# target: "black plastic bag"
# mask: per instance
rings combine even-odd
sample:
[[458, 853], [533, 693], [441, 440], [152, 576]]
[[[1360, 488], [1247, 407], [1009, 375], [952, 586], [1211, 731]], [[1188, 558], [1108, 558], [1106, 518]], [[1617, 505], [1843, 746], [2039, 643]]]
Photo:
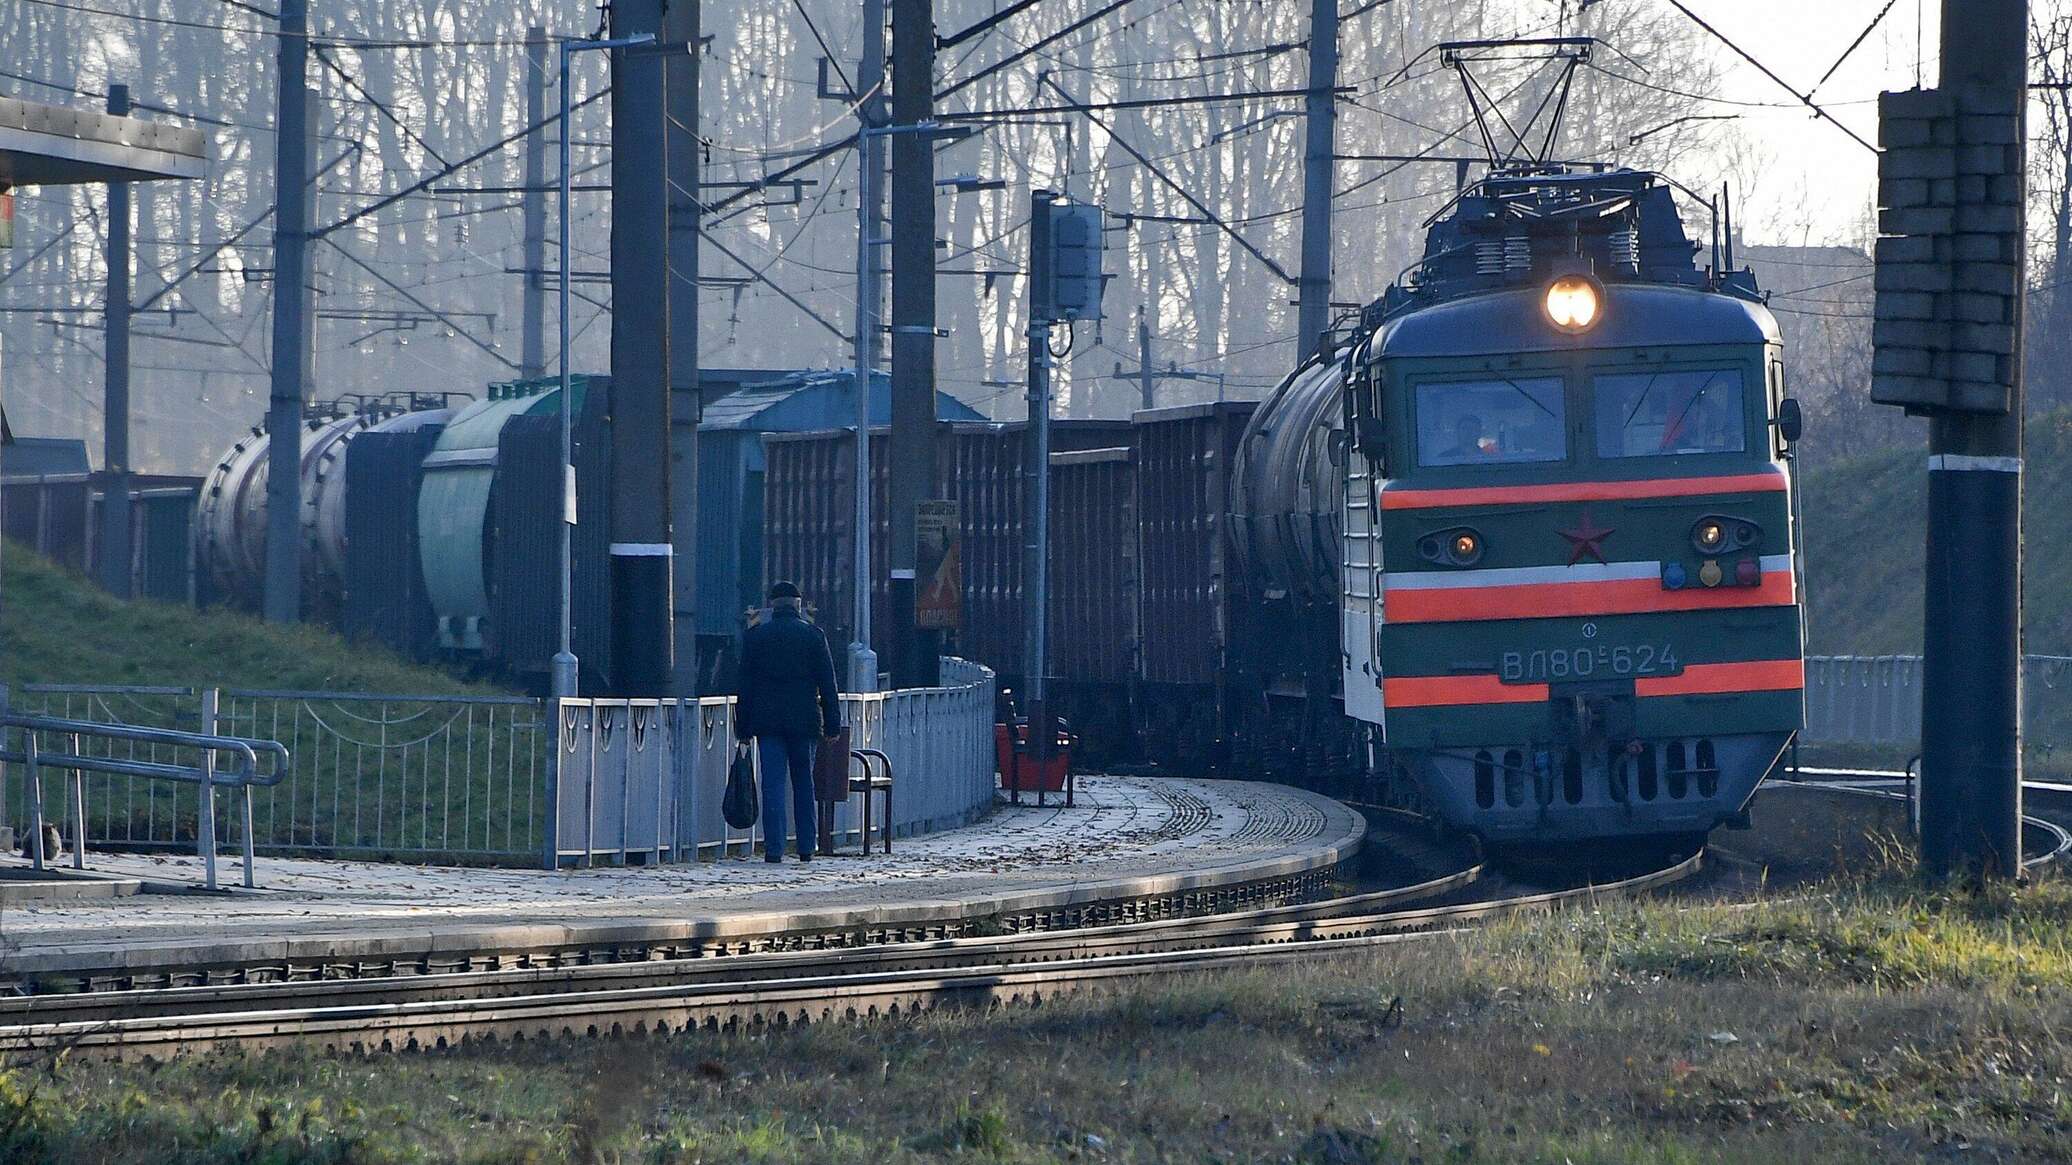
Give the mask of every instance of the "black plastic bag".
[[751, 828], [759, 818], [760, 806], [754, 764], [748, 744], [737, 745], [730, 767], [722, 804], [723, 817], [729, 826], [736, 829]]

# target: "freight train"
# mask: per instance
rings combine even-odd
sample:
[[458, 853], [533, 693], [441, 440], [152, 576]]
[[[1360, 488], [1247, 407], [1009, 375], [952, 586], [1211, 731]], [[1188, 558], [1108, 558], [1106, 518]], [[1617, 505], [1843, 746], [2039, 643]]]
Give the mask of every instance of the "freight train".
[[[1053, 423], [1049, 692], [1094, 762], [1267, 777], [1369, 799], [1416, 803], [1493, 844], [1696, 836], [1737, 817], [1801, 724], [1803, 682], [1798, 519], [1789, 464], [1798, 424], [1776, 326], [1753, 279], [1717, 243], [1703, 266], [1662, 177], [1626, 169], [1496, 168], [1431, 222], [1422, 258], [1378, 300], [1337, 324], [1265, 401], [1186, 405], [1110, 420]], [[304, 452], [307, 605], [347, 628], [418, 655], [445, 655], [537, 679], [552, 651], [559, 397], [541, 385], [510, 385], [465, 408], [355, 408], [313, 425]], [[775, 389], [706, 373], [721, 384], [701, 429], [700, 688], [726, 691], [729, 643], [764, 581], [800, 582], [838, 650], [851, 636], [854, 429], [838, 429], [851, 404], [797, 405], [826, 374], [794, 374]], [[1026, 428], [984, 422], [942, 398], [936, 496], [958, 502], [962, 625], [945, 633], [945, 650], [991, 665], [1011, 688], [1023, 677]], [[204, 492], [198, 547], [216, 591], [256, 599], [264, 477], [259, 443], [232, 452]], [[590, 687], [609, 686], [609, 606], [602, 545], [578, 545], [576, 640]], [[578, 476], [595, 481], [608, 471], [608, 382], [578, 378]], [[891, 626], [884, 430], [873, 429], [874, 627]], [[579, 540], [606, 536], [605, 490], [580, 491]]]
[[[1718, 250], [1702, 268], [1663, 178], [1628, 170], [1504, 169], [1468, 189], [1432, 224], [1422, 259], [1378, 301], [1341, 324], [1264, 402], [1189, 405], [1063, 429], [1053, 458], [1049, 696], [1099, 762], [1264, 776], [1374, 799], [1415, 802], [1492, 844], [1697, 836], [1739, 816], [1802, 722], [1803, 658], [1796, 504], [1789, 469], [1798, 409], [1786, 396], [1780, 335], [1753, 278]], [[966, 619], [952, 649], [995, 667], [1011, 686], [1022, 677], [1022, 459], [989, 463], [975, 453], [993, 439], [971, 431], [941, 443], [941, 494], [961, 502]], [[768, 438], [767, 568], [818, 595], [832, 641], [845, 642], [851, 598], [843, 553], [850, 433]]]

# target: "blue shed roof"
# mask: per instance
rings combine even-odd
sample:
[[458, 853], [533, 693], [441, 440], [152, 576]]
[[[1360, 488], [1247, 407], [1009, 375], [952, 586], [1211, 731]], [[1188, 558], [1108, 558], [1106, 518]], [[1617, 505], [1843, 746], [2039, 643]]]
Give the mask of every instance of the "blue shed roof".
[[[854, 426], [855, 415], [854, 374], [846, 369], [773, 375], [767, 382], [744, 381], [742, 387], [707, 404], [700, 429], [757, 432], [791, 432], [814, 431]], [[880, 374], [873, 376], [870, 410], [873, 425], [890, 424], [890, 377]], [[938, 391], [936, 414], [946, 421], [983, 420], [982, 415], [949, 394]]]
[[87, 474], [91, 469], [85, 440], [75, 438], [18, 437], [8, 441], [4, 462], [5, 473], [10, 477], [24, 477]]

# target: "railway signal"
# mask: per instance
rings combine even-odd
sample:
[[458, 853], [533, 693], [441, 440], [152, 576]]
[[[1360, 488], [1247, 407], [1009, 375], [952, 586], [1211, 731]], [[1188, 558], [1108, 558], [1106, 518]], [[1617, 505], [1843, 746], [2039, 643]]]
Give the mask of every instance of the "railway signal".
[[1101, 318], [1104, 211], [1097, 205], [1073, 203], [1046, 189], [1031, 194], [1030, 296], [1028, 333], [1029, 489], [1026, 540], [1025, 694], [1030, 740], [1039, 761], [1048, 757], [1056, 737], [1046, 706], [1048, 579], [1049, 429], [1051, 402], [1052, 331], [1054, 324]]

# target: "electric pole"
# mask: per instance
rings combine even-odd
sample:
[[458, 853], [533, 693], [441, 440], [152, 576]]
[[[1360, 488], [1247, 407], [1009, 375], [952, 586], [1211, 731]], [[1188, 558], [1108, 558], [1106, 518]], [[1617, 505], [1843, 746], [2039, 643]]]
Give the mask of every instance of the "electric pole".
[[1137, 335], [1140, 361], [1139, 377], [1142, 410], [1150, 410], [1156, 407], [1156, 378], [1152, 363], [1152, 339], [1145, 305], [1138, 305]]
[[893, 143], [891, 151], [892, 254], [892, 391], [890, 455], [889, 549], [892, 665], [895, 687], [934, 686], [938, 674], [937, 635], [916, 627], [917, 504], [934, 493], [936, 468], [935, 351], [936, 308], [935, 205], [932, 122], [935, 38], [931, 0], [893, 0]]
[[[523, 230], [523, 278], [520, 376], [528, 381], [544, 377], [544, 362], [545, 162], [547, 143], [544, 129], [527, 134], [524, 161], [524, 191], [521, 198]], [[527, 73], [527, 125], [540, 126], [546, 118], [546, 93], [549, 77], [548, 52], [545, 31], [541, 26], [528, 27], [526, 43]]]
[[872, 648], [871, 549], [872, 540], [870, 432], [872, 391], [876, 377], [881, 314], [882, 269], [879, 258], [882, 230], [883, 135], [877, 131], [884, 126], [885, 0], [865, 0], [862, 52], [856, 84], [859, 143], [857, 274], [855, 332], [855, 415], [853, 577], [853, 639], [848, 650], [848, 679], [850, 691], [864, 692], [877, 690], [880, 658]]
[[1306, 360], [1320, 349], [1322, 335], [1330, 324], [1330, 297], [1332, 282], [1332, 201], [1335, 183], [1335, 94], [1339, 57], [1339, 19], [1337, 0], [1312, 0], [1306, 121], [1305, 188], [1302, 221], [1302, 257], [1299, 278], [1299, 360]]
[[[610, 250], [613, 312], [611, 334], [611, 527], [610, 556], [613, 689], [623, 696], [663, 697], [674, 679], [674, 650], [670, 472], [671, 348], [669, 205], [664, 64], [659, 52], [640, 47], [612, 49], [612, 226]], [[609, 7], [612, 38], [663, 34], [663, 0], [618, 0]]]
[[662, 41], [689, 46], [686, 56], [666, 55], [668, 210], [668, 262], [671, 278], [668, 321], [670, 394], [670, 534], [683, 569], [673, 571], [674, 679], [672, 695], [690, 697], [699, 694], [697, 635], [697, 498], [699, 479], [698, 426], [702, 419], [702, 390], [699, 363], [699, 302], [702, 151], [700, 140], [701, 0], [676, 0], [665, 8]]
[[[2026, 0], [1943, 0], [1940, 90], [1954, 101], [1956, 174], [1960, 191], [1975, 174], [1987, 194], [1955, 205], [1952, 298], [1993, 317], [1978, 334], [1948, 323], [1951, 342], [1943, 376], [1954, 399], [1975, 380], [1991, 382], [1992, 409], [1974, 409], [1961, 400], [1930, 412], [1921, 800], [1923, 857], [1931, 873], [1969, 878], [2015, 876], [2019, 873], [2022, 758], [2022, 479], [2024, 442], [2022, 355], [2025, 176]], [[1879, 288], [1887, 288], [1885, 253], [1881, 246]], [[1969, 363], [1992, 375], [1967, 375]], [[1989, 248], [1990, 262], [1972, 261]], [[1887, 327], [1882, 301], [1878, 327]]]
[[1051, 383], [1051, 334], [1056, 311], [1054, 290], [1052, 209], [1058, 198], [1053, 192], [1039, 189], [1031, 193], [1029, 272], [1028, 351], [1028, 460], [1025, 535], [1025, 667], [1024, 686], [1028, 739], [1039, 762], [1050, 757], [1055, 738], [1047, 708], [1048, 526]]
[[1213, 380], [1218, 384], [1216, 399], [1219, 403], [1225, 399], [1224, 386], [1225, 374], [1221, 372], [1184, 371], [1172, 365], [1158, 371], [1153, 362], [1153, 336], [1149, 327], [1147, 308], [1139, 304], [1137, 331], [1139, 354], [1139, 367], [1134, 376], [1125, 376], [1120, 362], [1116, 362], [1114, 375], [1117, 380], [1134, 380], [1137, 385], [1143, 410], [1150, 410], [1156, 407], [1157, 383], [1162, 380], [1191, 381], [1195, 382]]
[[[106, 262], [103, 487], [98, 569], [104, 589], [118, 597], [129, 598], [131, 554], [129, 488], [129, 459], [132, 286], [131, 234], [132, 224], [131, 189], [126, 181], [107, 184], [108, 226]], [[131, 107], [128, 85], [110, 84], [106, 108], [111, 115], [128, 116]]]
[[267, 621], [290, 624], [299, 620], [301, 597], [301, 446], [305, 395], [309, 369], [309, 278], [310, 180], [307, 0], [281, 0], [277, 42], [278, 111], [276, 119], [274, 245], [266, 542], [263, 608]]

